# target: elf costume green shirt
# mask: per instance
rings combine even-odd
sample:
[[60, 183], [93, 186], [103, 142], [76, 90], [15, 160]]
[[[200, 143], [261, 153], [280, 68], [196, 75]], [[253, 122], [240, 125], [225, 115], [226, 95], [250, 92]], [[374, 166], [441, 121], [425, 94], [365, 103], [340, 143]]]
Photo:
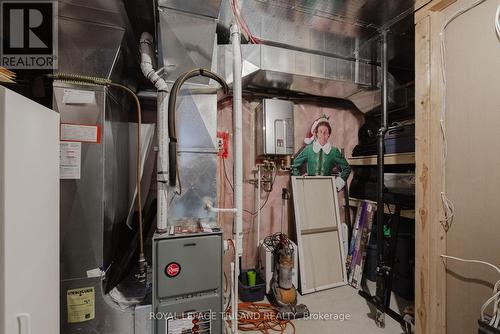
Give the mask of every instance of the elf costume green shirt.
[[310, 176], [327, 176], [331, 175], [333, 168], [338, 165], [341, 169], [340, 176], [346, 182], [351, 170], [351, 169], [348, 163], [337, 148], [330, 145], [330, 143], [326, 143], [322, 147], [316, 139], [314, 142], [304, 147], [293, 160], [292, 169], [292, 175], [300, 175], [300, 168], [303, 163], [307, 163], [307, 174]]

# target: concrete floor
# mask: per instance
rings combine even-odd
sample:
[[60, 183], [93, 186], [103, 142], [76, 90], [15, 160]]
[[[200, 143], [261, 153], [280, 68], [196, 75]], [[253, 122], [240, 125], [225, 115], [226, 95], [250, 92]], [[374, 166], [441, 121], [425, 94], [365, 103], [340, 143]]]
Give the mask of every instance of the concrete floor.
[[403, 333], [400, 324], [386, 315], [386, 327], [382, 329], [377, 327], [373, 318], [373, 308], [362, 297], [358, 295], [357, 290], [349, 286], [340, 287], [308, 295], [302, 296], [299, 301], [307, 305], [312, 314], [320, 312], [326, 314], [349, 315], [349, 319], [344, 321], [336, 320], [300, 320], [295, 321], [296, 329], [296, 333], [328, 333], [351, 334], [359, 334], [364, 333], [368, 334], [385, 333], [398, 334]]
[[[332, 318], [332, 320], [304, 319], [294, 321], [297, 334], [333, 333], [344, 334], [372, 334], [383, 333], [400, 334], [404, 332], [398, 322], [387, 316], [385, 328], [378, 328], [373, 319], [373, 307], [366, 302], [362, 297], [358, 295], [357, 290], [349, 286], [344, 286], [302, 296], [299, 296], [299, 303], [303, 303], [307, 305], [311, 314], [322, 315]], [[406, 302], [393, 298], [391, 307], [396, 310], [405, 306]], [[374, 291], [374, 283], [368, 281], [368, 290]], [[286, 333], [292, 333], [292, 329], [289, 325]], [[347, 320], [340, 321], [342, 316]]]

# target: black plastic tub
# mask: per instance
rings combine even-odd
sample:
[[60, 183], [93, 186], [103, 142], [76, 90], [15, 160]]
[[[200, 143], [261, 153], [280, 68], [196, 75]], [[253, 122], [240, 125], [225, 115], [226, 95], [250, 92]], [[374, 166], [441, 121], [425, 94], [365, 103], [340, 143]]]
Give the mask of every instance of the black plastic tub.
[[[247, 270], [242, 270], [238, 278], [238, 289], [239, 299], [244, 302], [253, 302], [260, 301], [264, 300], [266, 289], [266, 284], [264, 280], [263, 280], [255, 269], [251, 269]], [[249, 286], [247, 278], [247, 272], [252, 270], [256, 272], [256, 284], [253, 286]]]
[[481, 334], [500, 334], [500, 329], [495, 328], [489, 325], [489, 320], [488, 322], [479, 320], [478, 323], [478, 333]]

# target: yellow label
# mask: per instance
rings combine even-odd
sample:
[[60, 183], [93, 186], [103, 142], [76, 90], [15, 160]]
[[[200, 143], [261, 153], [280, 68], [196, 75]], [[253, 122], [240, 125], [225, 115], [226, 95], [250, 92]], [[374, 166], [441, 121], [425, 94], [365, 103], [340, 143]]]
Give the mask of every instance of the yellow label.
[[87, 321], [95, 318], [95, 292], [94, 287], [85, 287], [87, 288], [72, 289], [67, 291], [67, 301], [68, 323], [74, 323]]

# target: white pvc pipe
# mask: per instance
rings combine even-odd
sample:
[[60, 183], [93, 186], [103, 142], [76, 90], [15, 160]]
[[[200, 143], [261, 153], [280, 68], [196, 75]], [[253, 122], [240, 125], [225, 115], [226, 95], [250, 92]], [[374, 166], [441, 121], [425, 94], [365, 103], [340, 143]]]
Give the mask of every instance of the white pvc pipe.
[[233, 213], [237, 212], [237, 209], [235, 208], [223, 208], [213, 207], [212, 204], [208, 203], [205, 204], [207, 210], [211, 212], [222, 213], [228, 212]]
[[239, 263], [239, 258], [242, 254], [242, 245], [243, 241], [242, 228], [243, 222], [242, 218], [243, 210], [243, 166], [242, 121], [242, 84], [241, 80], [242, 74], [242, 62], [240, 40], [240, 31], [237, 25], [234, 23], [231, 27], [231, 33], [233, 49], [233, 118], [234, 144], [234, 201], [236, 210], [235, 217], [235, 234], [234, 238], [236, 251], [235, 250], [234, 293], [233, 297], [235, 306], [232, 310], [233, 320], [232, 325], [233, 333], [237, 333], [238, 293], [238, 276], [240, 272]]
[[213, 207], [208, 209], [210, 210], [208, 211], [219, 213], [224, 213], [228, 212], [233, 213], [237, 212], [237, 209], [235, 208], [217, 208]]
[[212, 202], [210, 198], [207, 197], [203, 199], [205, 209], [206, 209], [211, 212], [222, 213], [227, 213], [225, 212], [233, 213], [237, 212], [237, 209], [235, 208], [224, 208], [214, 207]]
[[[235, 266], [234, 262], [230, 262], [231, 277], [231, 281], [232, 285], [231, 286], [231, 297], [232, 295], [231, 303], [231, 307], [232, 313], [231, 317], [232, 331], [234, 331], [234, 323], [237, 323], [237, 319], [234, 311], [237, 306], [237, 302], [235, 302], [235, 288], [236, 284], [234, 284], [235, 280]], [[236, 290], [237, 292], [237, 287]], [[237, 329], [237, 324], [236, 327]]]
[[258, 167], [257, 178], [257, 249], [259, 248], [260, 244], [260, 232], [261, 216], [261, 212], [260, 208], [261, 204], [261, 168], [260, 164], [256, 167]]
[[157, 101], [158, 105], [157, 112], [157, 129], [158, 127], [157, 135], [158, 143], [157, 166], [157, 227], [157, 232], [162, 232], [167, 230], [168, 204], [168, 173], [169, 169], [168, 164], [168, 119], [167, 115], [168, 97], [168, 92], [164, 91], [158, 91], [158, 96]]
[[158, 90], [169, 91], [166, 83], [156, 72], [153, 67], [153, 58], [154, 52], [153, 47], [154, 43], [153, 38], [151, 34], [147, 32], [143, 32], [140, 39], [140, 43], [141, 63], [140, 65], [142, 73], [155, 85]]
[[168, 96], [168, 88], [166, 83], [155, 71], [153, 67], [154, 52], [153, 45], [153, 38], [151, 34], [145, 32], [141, 34], [140, 43], [141, 63], [140, 65], [142, 73], [153, 83], [158, 90], [157, 105], [157, 136], [158, 144], [157, 173], [157, 198], [158, 202], [157, 209], [157, 231], [167, 231], [168, 183], [168, 148], [166, 144], [168, 141], [168, 120], [167, 116]]

